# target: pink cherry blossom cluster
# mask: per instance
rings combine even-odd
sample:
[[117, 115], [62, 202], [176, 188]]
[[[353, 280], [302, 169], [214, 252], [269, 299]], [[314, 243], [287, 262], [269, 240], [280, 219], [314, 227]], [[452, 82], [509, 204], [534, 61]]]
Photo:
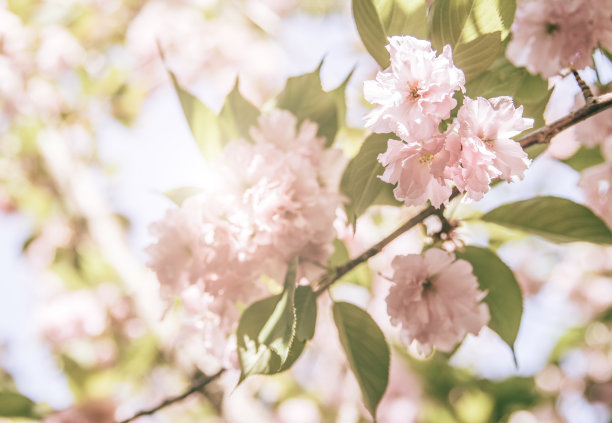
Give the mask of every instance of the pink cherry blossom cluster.
[[401, 340], [407, 347], [415, 340], [421, 352], [430, 353], [433, 347], [445, 352], [450, 352], [457, 343], [461, 341], [468, 332], [476, 334], [488, 323], [490, 316], [487, 305], [480, 302], [487, 294], [479, 290], [477, 280], [472, 271], [472, 266], [466, 260], [455, 260], [454, 254], [432, 247], [422, 255], [413, 254], [394, 257], [392, 262], [393, 274], [392, 278], [393, 284], [386, 299], [388, 312], [392, 324], [401, 326], [400, 335]]
[[540, 74], [546, 78], [556, 75], [563, 69], [571, 66], [577, 69], [582, 69], [592, 64], [592, 54], [595, 48], [602, 46], [608, 49], [612, 48], [612, 0], [538, 0], [519, 2], [513, 24], [511, 28], [512, 39], [507, 48], [506, 55], [516, 66], [525, 66], [531, 73]]
[[[240, 315], [237, 303], [248, 304], [265, 294], [264, 284], [257, 282], [263, 274], [281, 282], [291, 257], [299, 256], [311, 262], [324, 263], [331, 253], [334, 230], [335, 211], [342, 201], [337, 189], [339, 175], [328, 175], [329, 168], [343, 168], [334, 163], [341, 158], [340, 150], [324, 149], [324, 139], [317, 136], [318, 125], [305, 120], [296, 131], [297, 119], [288, 111], [276, 110], [259, 118], [258, 126], [249, 130], [254, 143], [239, 139], [228, 144], [218, 162], [213, 165], [215, 174], [220, 175], [223, 185], [186, 199], [179, 208], [169, 210], [163, 220], [152, 224], [151, 231], [158, 241], [149, 247], [150, 266], [157, 274], [164, 296], [169, 297], [180, 296], [187, 311], [194, 317], [197, 327], [203, 329], [210, 352], [221, 358], [227, 350], [223, 341], [234, 330]], [[307, 275], [313, 270], [303, 265], [300, 270]]]
[[397, 185], [394, 191], [395, 197], [407, 205], [420, 205], [429, 200], [436, 208], [448, 201], [454, 185], [471, 199], [480, 200], [487, 191], [492, 180], [500, 178], [510, 181], [521, 178], [529, 163], [527, 155], [511, 137], [533, 125], [533, 119], [522, 118], [522, 106], [516, 109], [510, 96], [490, 99], [465, 97], [456, 119], [443, 133], [438, 129], [442, 121], [451, 117], [451, 111], [458, 105], [453, 94], [458, 90], [466, 91], [464, 73], [453, 64], [450, 46], [446, 46], [438, 57], [429, 42], [409, 36], [389, 37], [390, 67], [377, 73], [376, 80], [366, 81], [364, 85], [365, 99], [377, 105], [366, 117], [366, 127], [377, 133], [393, 132], [399, 139], [389, 139], [387, 151], [377, 158], [386, 169], [381, 177], [383, 181]]

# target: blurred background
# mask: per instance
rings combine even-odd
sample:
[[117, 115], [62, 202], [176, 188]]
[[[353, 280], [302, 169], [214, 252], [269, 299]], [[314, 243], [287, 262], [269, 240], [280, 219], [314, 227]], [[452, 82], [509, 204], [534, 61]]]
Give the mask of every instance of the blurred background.
[[[377, 65], [363, 49], [353, 22], [348, 1], [318, 0], [0, 0], [0, 415], [52, 422], [108, 422], [126, 418], [185, 390], [194, 378], [211, 369], [197, 338], [181, 330], [181, 317], [161, 301], [155, 276], [146, 266], [145, 247], [154, 241], [147, 228], [174, 205], [163, 193], [178, 187], [205, 185], [210, 176], [189, 130], [166, 69], [173, 71], [180, 84], [217, 112], [238, 77], [241, 94], [260, 107], [281, 91], [287, 77], [313, 71], [323, 61], [321, 76], [324, 89], [334, 89], [354, 70], [347, 89], [347, 126], [339, 135], [338, 145], [350, 156], [358, 150], [366, 104], [362, 98], [362, 82], [375, 76]], [[539, 239], [492, 231], [468, 220], [460, 228], [462, 239], [471, 244], [493, 246], [518, 277], [525, 300], [525, 310], [516, 348], [516, 366], [510, 349], [490, 330], [468, 338], [449, 362], [441, 354], [426, 358], [400, 348], [394, 353], [390, 386], [379, 412], [379, 422], [610, 422], [612, 394], [612, 250], [580, 244], [557, 246]], [[357, 386], [346, 365], [329, 316], [322, 312], [313, 344], [290, 372], [273, 378], [254, 378], [233, 391], [236, 375], [229, 375], [204, 392], [138, 421], [147, 422], [368, 422]], [[538, 158], [521, 183], [499, 185], [481, 203], [455, 204], [455, 217], [469, 216], [509, 201], [546, 193], [584, 202], [584, 195], [577, 186], [580, 173], [560, 161], [578, 149], [572, 129], [556, 138], [549, 152]], [[392, 332], [383, 307], [388, 283], [383, 277], [393, 254], [419, 252], [428, 235], [418, 228], [402, 236], [354, 278], [335, 287], [335, 295], [367, 307], [383, 328]], [[354, 256], [385, 235], [414, 210], [378, 207], [359, 221], [357, 234], [339, 233]], [[572, 109], [578, 88], [572, 77], [550, 80], [555, 89], [545, 115], [551, 121]], [[610, 64], [602, 55], [595, 56], [601, 82], [609, 83]], [[594, 70], [582, 72], [586, 82], [596, 81]]]

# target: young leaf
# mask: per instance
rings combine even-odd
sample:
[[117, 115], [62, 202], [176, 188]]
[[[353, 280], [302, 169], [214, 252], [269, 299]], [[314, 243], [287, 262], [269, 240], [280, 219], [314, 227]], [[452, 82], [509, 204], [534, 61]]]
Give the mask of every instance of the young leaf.
[[519, 330], [523, 308], [522, 293], [512, 271], [494, 252], [489, 249], [470, 246], [466, 246], [464, 250], [456, 253], [457, 258], [466, 260], [472, 264], [473, 271], [478, 280], [480, 289], [487, 292], [484, 302], [488, 305], [491, 317], [488, 326], [497, 333], [510, 347], [514, 352], [514, 344]]
[[561, 243], [582, 241], [600, 244], [612, 244], [612, 233], [605, 223], [588, 208], [563, 198], [544, 196], [503, 205], [483, 215], [482, 220], [541, 236], [553, 242]]
[[318, 130], [317, 135], [326, 138], [326, 146], [332, 145], [339, 127], [339, 123], [338, 98], [339, 92], [327, 92], [323, 91], [319, 74], [322, 63], [317, 69], [310, 73], [289, 78], [284, 89], [279, 95], [277, 99], [277, 107], [283, 109], [291, 111], [298, 119], [298, 125], [307, 119], [318, 124]]
[[241, 138], [246, 139], [250, 139], [249, 128], [257, 124], [257, 119], [261, 113], [252, 103], [242, 97], [239, 90], [239, 82], [236, 78], [236, 82], [232, 90], [228, 95], [222, 108], [219, 115], [219, 124], [223, 140], [228, 141]]
[[359, 152], [348, 164], [342, 176], [340, 187], [341, 192], [350, 200], [346, 207], [347, 215], [350, 222], [355, 226], [356, 219], [373, 203], [379, 194], [387, 184], [377, 177], [383, 173], [384, 169], [377, 159], [378, 155], [386, 151], [388, 138], [395, 136], [392, 134], [371, 134], [365, 139]]
[[333, 308], [333, 313], [340, 340], [351, 368], [359, 384], [365, 404], [371, 414], [375, 419], [377, 407], [387, 387], [389, 374], [389, 365], [390, 355], [389, 348], [382, 332], [375, 322], [367, 312], [358, 307], [346, 302], [335, 302]]
[[388, 41], [380, 19], [376, 9], [371, 0], [352, 0], [352, 11], [359, 35], [366, 49], [370, 54], [383, 69], [387, 68], [390, 63], [390, 55], [386, 48]]
[[575, 170], [579, 172], [585, 169], [602, 163], [605, 161], [601, 153], [599, 146], [593, 148], [581, 147], [574, 155], [567, 159], [562, 161], [571, 167]]
[[0, 392], [0, 417], [19, 418], [30, 418], [34, 419], [39, 417], [35, 411], [35, 403], [28, 398], [16, 392]]
[[181, 88], [175, 76], [170, 71], [169, 73], [174, 87], [179, 99], [183, 112], [193, 136], [204, 158], [209, 159], [216, 157], [221, 153], [224, 145], [222, 139], [217, 117], [215, 113], [194, 96]]
[[282, 371], [282, 366], [290, 356], [290, 350], [295, 338], [296, 330], [295, 285], [298, 259], [294, 258], [290, 264], [285, 279], [283, 292], [279, 295], [260, 300], [246, 309], [241, 317], [237, 331], [238, 354], [242, 370], [240, 380], [244, 380], [247, 376], [255, 374], [273, 374]]

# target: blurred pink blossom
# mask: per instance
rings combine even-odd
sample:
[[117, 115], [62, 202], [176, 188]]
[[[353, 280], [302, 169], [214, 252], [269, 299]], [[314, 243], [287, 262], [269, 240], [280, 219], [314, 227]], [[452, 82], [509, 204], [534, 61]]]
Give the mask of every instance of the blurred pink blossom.
[[612, 162], [607, 162], [602, 164], [588, 168], [582, 171], [578, 185], [585, 193], [587, 205], [596, 213], [612, 228], [612, 192], [611, 188], [612, 180]]
[[592, 53], [600, 41], [605, 45], [609, 45], [612, 26], [610, 19], [612, 12], [612, 3], [607, 0], [539, 0], [519, 2], [511, 29], [513, 37], [506, 51], [507, 56], [516, 66], [525, 66], [531, 73], [540, 74], [546, 78], [556, 75], [563, 69], [572, 66], [578, 69], [582, 69], [592, 64]]
[[487, 305], [480, 302], [487, 294], [479, 290], [477, 280], [472, 271], [472, 267], [466, 260], [455, 260], [454, 254], [432, 247], [422, 255], [413, 254], [395, 257], [392, 262], [394, 273], [391, 279], [393, 283], [387, 298], [387, 308], [392, 324], [401, 326], [400, 336], [403, 343], [407, 346], [416, 341], [420, 350], [429, 354], [434, 347], [448, 353], [468, 333], [477, 334], [488, 322], [490, 317]]

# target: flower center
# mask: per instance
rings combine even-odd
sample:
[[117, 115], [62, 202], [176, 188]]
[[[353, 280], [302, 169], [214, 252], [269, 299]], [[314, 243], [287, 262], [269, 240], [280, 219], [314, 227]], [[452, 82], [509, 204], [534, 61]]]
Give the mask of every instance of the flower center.
[[430, 167], [434, 158], [434, 155], [430, 153], [425, 153], [419, 158], [419, 162], [422, 164], [426, 164]]
[[406, 97], [409, 101], [414, 102], [419, 101], [417, 100], [421, 97], [418, 91], [419, 91], [418, 83], [413, 83], [407, 82], [409, 89], [408, 95]]
[[552, 23], [548, 22], [550, 23], [546, 23], [546, 28], [545, 30], [547, 34], [552, 34], [560, 29], [560, 27], [558, 24]]

